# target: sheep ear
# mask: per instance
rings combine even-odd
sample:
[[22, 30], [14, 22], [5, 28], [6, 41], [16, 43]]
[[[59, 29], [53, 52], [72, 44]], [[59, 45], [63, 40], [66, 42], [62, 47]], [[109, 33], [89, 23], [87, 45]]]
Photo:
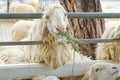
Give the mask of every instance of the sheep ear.
[[96, 68], [95, 72], [96, 71], [97, 72], [102, 70], [102, 68]]
[[43, 33], [43, 32], [46, 27], [46, 22], [43, 21], [41, 25], [42, 25], [41, 30], [40, 32]]
[[99, 70], [99, 68], [97, 68], [96, 71], [97, 73]]

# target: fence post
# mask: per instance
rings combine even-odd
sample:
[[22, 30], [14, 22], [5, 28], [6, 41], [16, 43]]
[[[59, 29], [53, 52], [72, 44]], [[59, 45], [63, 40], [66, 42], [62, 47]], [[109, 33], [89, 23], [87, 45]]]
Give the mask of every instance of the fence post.
[[11, 1], [7, 0], [7, 12], [9, 12], [9, 6], [10, 2]]

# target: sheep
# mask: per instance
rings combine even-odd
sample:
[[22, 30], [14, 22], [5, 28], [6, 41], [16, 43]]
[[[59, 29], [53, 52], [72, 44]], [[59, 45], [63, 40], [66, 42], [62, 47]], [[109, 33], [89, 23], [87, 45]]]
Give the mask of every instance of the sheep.
[[15, 12], [13, 13], [18, 12], [37, 12], [33, 6], [27, 4], [16, 2], [14, 2], [10, 4], [9, 12]]
[[23, 3], [31, 5], [35, 8], [38, 13], [40, 11], [39, 6], [39, 0], [24, 0]]
[[16, 22], [12, 27], [10, 31], [10, 33], [12, 40], [17, 41], [19, 41], [27, 37], [28, 35], [29, 30], [31, 27], [33, 23], [33, 21], [20, 20]]
[[108, 9], [115, 9], [116, 8], [115, 4], [112, 4], [110, 3], [106, 5], [105, 8]]
[[0, 59], [0, 64], [5, 64], [5, 62]]
[[[119, 13], [119, 7], [112, 3], [109, 3], [103, 6], [103, 12], [112, 13]], [[107, 22], [111, 22], [114, 21], [112, 22], [116, 21], [116, 22], [120, 20], [120, 18], [105, 18], [105, 23]]]
[[[120, 49], [120, 43], [118, 42], [111, 42], [109, 43], [98, 43], [96, 49], [95, 54], [96, 52], [96, 59], [101, 60], [112, 60], [116, 63], [120, 63], [120, 53], [119, 55]], [[105, 30], [102, 36], [102, 40], [103, 39], [107, 38], [106, 39], [112, 38], [115, 39], [119, 39], [120, 37], [120, 25], [118, 24], [115, 25], [110, 27]]]
[[[32, 6], [28, 4], [17, 2], [12, 2], [10, 5], [9, 10], [10, 14], [11, 12], [14, 13], [36, 13], [37, 12], [35, 8]], [[9, 21], [15, 22], [19, 20], [17, 19], [9, 19]], [[33, 20], [31, 19], [25, 19], [28, 20]]]
[[82, 79], [79, 80], [114, 80], [119, 77], [119, 68], [117, 64], [110, 63], [100, 62], [102, 63], [97, 63], [93, 64], [90, 68], [85, 74], [82, 78]]
[[105, 22], [105, 30], [109, 29], [107, 28], [115, 27], [120, 25], [120, 20], [119, 20], [115, 19], [117, 20], [113, 20], [109, 21], [111, 20]]
[[[112, 60], [117, 63], [120, 63], [120, 54], [119, 56], [120, 48], [120, 43], [118, 42], [113, 42], [109, 43], [98, 43], [97, 46], [95, 54], [96, 52], [96, 59], [101, 60]], [[118, 38], [119, 40], [120, 36], [120, 31], [119, 33], [120, 29], [120, 25], [118, 26], [116, 26], [110, 27], [104, 31], [103, 36], [102, 34], [102, 39], [106, 39], [104, 38], [108, 39], [110, 38], [117, 39]]]
[[3, 64], [14, 64], [25, 63], [29, 63], [29, 60], [28, 62], [27, 57], [26, 59], [24, 55], [26, 54], [25, 53], [17, 47], [13, 46], [15, 47], [11, 47], [7, 46], [9, 47], [1, 47], [0, 56], [1, 61], [5, 63]]
[[17, 5], [18, 4], [20, 4], [20, 2], [12, 2], [9, 7], [9, 12], [14, 12], [15, 8]]
[[55, 69], [63, 65], [67, 62], [71, 60], [72, 58], [72, 54], [74, 53], [74, 49], [73, 51], [71, 44], [57, 44], [56, 42], [60, 41], [59, 40], [57, 36], [55, 35], [63, 32], [70, 31], [67, 29], [69, 24], [68, 21], [67, 17], [66, 12], [63, 7], [59, 4], [52, 4], [50, 5], [45, 8], [44, 15], [43, 14], [42, 19], [37, 19], [39, 20], [34, 21], [33, 26], [32, 26], [30, 31], [28, 37], [30, 41], [34, 40], [38, 41], [39, 40], [47, 41], [48, 43], [49, 44], [35, 45], [31, 45], [26, 47], [25, 51], [27, 59], [31, 62], [34, 62], [39, 63], [43, 62], [49, 66], [50, 67]]
[[60, 80], [114, 80], [120, 76], [119, 73], [120, 73], [119, 69], [119, 65], [113, 63], [103, 62], [97, 62], [95, 63], [94, 64], [90, 66], [90, 68], [86, 70], [86, 71], [83, 75], [75, 77], [71, 77], [73, 76], [70, 77], [67, 77]]

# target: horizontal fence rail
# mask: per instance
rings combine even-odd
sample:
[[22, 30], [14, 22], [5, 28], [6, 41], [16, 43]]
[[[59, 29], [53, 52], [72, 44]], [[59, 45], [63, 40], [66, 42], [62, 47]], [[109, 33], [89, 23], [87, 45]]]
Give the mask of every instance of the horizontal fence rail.
[[112, 62], [114, 61], [106, 60], [91, 60], [89, 61], [76, 61], [74, 64], [74, 71], [72, 74], [72, 69], [73, 63], [71, 62], [68, 63], [63, 66], [60, 67], [56, 69], [53, 69], [44, 64], [40, 63], [42, 64], [38, 63], [40, 64], [34, 63], [18, 64], [0, 64], [0, 80], [16, 79], [17, 78], [30, 78], [39, 74], [40, 75], [51, 76], [55, 76], [62, 77], [74, 75], [75, 76], [82, 75], [88, 70], [91, 65], [97, 62]]
[[[120, 13], [109, 13], [95, 12], [68, 12], [67, 14], [69, 18], [120, 18]], [[17, 18], [22, 19], [28, 18], [33, 19], [38, 19], [42, 17], [43, 13], [0, 13], [0, 19], [19, 19]]]
[[[37, 64], [31, 63], [25, 64], [27, 63], [23, 64], [0, 64], [0, 80], [14, 79], [17, 78], [29, 78], [35, 76], [39, 74], [47, 76], [54, 76], [63, 77], [72, 75], [72, 74], [76, 76], [81, 75], [88, 70], [90, 66], [96, 62], [98, 62], [98, 60], [91, 60], [90, 62], [88, 61], [84, 61], [76, 62], [74, 65], [74, 73], [72, 73], [72, 68], [73, 64], [72, 63], [66, 64], [65, 65], [54, 70], [55, 69], [52, 69], [44, 64]], [[71, 18], [120, 18], [120, 13], [109, 13], [93, 12], [76, 12], [74, 13], [70, 12], [72, 13], [67, 13], [68, 17]], [[42, 17], [43, 13], [0, 13], [0, 19], [23, 19], [27, 18], [34, 19], [38, 19]], [[42, 41], [19, 41], [17, 42], [7, 41], [5, 42], [0, 42], [0, 46], [4, 46], [21, 45], [32, 45], [45, 44], [48, 42]], [[81, 39], [79, 40], [74, 40], [75, 43], [81, 44], [86, 43], [84, 44], [95, 43], [102, 43], [106, 42], [104, 43], [111, 42], [120, 42], [120, 39]], [[68, 43], [70, 42], [64, 41], [62, 41], [57, 43], [61, 44]], [[106, 61], [102, 61], [105, 62], [108, 60], [104, 60]], [[111, 61], [107, 61], [109, 62], [111, 62]]]
[[[45, 41], [7, 41], [5, 42], [0, 42], [0, 46], [7, 46], [20, 45], [34, 45], [45, 44], [49, 44]], [[115, 42], [120, 42], [120, 39], [82, 39], [78, 40], [74, 40], [75, 43], [79, 44], [83, 44], [96, 43], [102, 43]], [[67, 44], [65, 43], [69, 44], [71, 42], [65, 41], [60, 41], [62, 42], [58, 42], [58, 44]]]

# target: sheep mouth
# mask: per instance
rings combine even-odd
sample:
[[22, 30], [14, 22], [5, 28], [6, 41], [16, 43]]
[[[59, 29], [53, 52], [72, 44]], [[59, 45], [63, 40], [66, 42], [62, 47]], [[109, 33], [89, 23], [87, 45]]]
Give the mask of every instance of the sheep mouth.
[[116, 71], [111, 74], [113, 75], [120, 73], [118, 72], [120, 71]]

